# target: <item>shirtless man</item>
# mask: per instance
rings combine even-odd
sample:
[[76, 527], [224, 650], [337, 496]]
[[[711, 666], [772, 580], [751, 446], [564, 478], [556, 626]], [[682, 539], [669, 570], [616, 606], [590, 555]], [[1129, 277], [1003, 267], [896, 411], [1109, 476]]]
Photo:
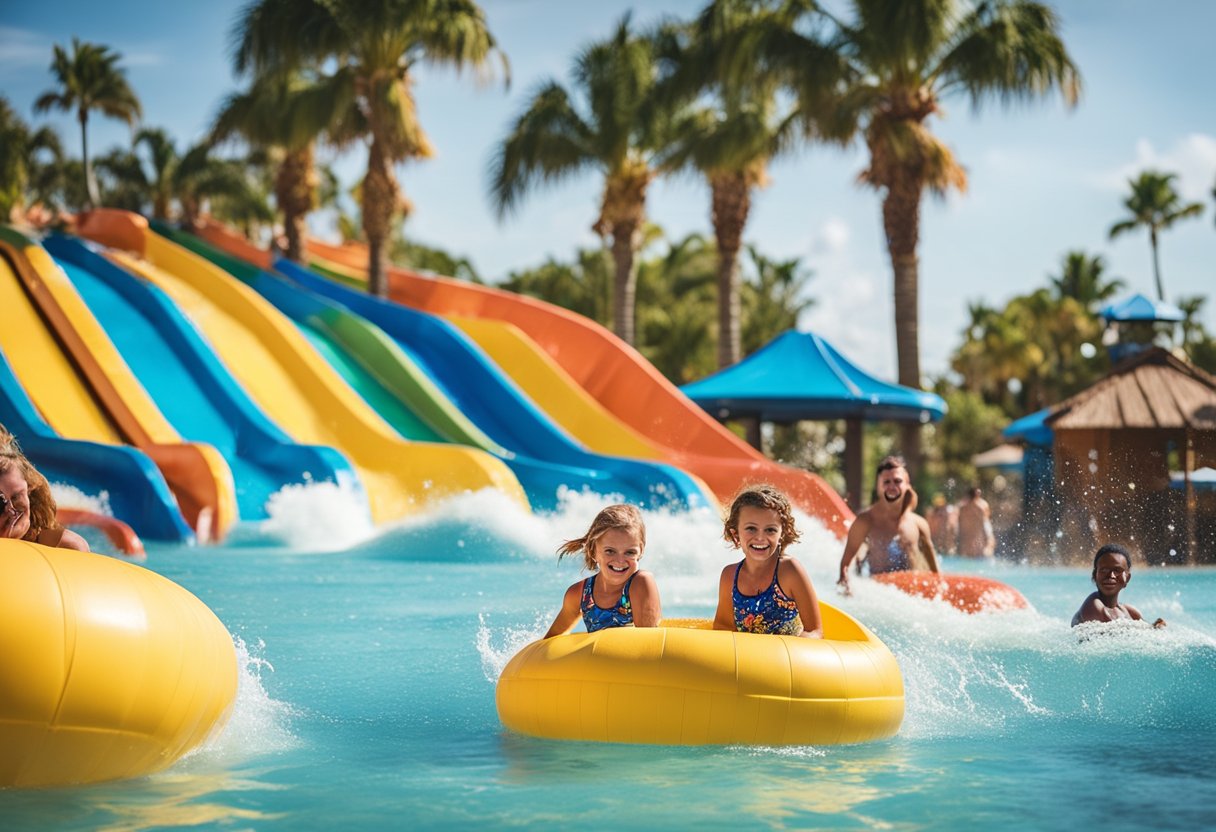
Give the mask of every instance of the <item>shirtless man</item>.
[[959, 533], [959, 554], [968, 557], [993, 557], [995, 550], [995, 539], [991, 519], [991, 509], [978, 487], [972, 487], [969, 491], [967, 499], [960, 505], [958, 511]]
[[914, 511], [917, 499], [903, 457], [888, 456], [877, 467], [877, 498], [869, 507], [858, 514], [849, 531], [840, 565], [838, 583], [847, 594], [849, 590], [848, 569], [864, 543], [868, 547], [867, 559], [871, 574], [897, 571], [920, 570], [939, 571], [928, 522]]

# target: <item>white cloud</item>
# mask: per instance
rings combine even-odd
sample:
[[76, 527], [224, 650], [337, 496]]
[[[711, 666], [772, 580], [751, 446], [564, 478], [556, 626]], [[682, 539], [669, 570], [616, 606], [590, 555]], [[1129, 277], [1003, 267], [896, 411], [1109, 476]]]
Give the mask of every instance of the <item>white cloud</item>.
[[31, 31], [7, 26], [0, 26], [0, 67], [11, 69], [22, 67], [49, 67], [52, 53], [52, 44], [51, 40]]
[[1095, 181], [1103, 189], [1121, 193], [1127, 190], [1127, 182], [1146, 170], [1177, 174], [1177, 190], [1184, 199], [1191, 201], [1206, 201], [1216, 175], [1216, 137], [1199, 133], [1192, 133], [1175, 142], [1168, 150], [1160, 151], [1147, 139], [1142, 138], [1136, 142], [1134, 160], [1114, 170], [1100, 173]]
[[831, 257], [843, 253], [847, 247], [850, 239], [850, 229], [848, 224], [839, 218], [833, 217], [826, 221], [817, 232], [811, 244], [811, 254]]

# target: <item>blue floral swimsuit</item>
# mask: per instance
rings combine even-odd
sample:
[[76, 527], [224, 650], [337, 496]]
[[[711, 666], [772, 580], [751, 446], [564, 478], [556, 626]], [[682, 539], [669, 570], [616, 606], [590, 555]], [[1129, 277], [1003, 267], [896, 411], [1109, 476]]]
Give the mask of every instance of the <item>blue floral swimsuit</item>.
[[798, 635], [803, 629], [796, 601], [784, 593], [779, 584], [778, 577], [780, 557], [769, 587], [758, 595], [750, 596], [741, 593], [738, 586], [738, 575], [744, 561], [740, 561], [736, 568], [733, 585], [732, 597], [736, 630], [742, 632], [784, 635]]
[[584, 582], [580, 606], [584, 623], [588, 632], [614, 627], [633, 626], [633, 616], [629, 594], [630, 586], [637, 573], [635, 572], [624, 585], [620, 599], [614, 607], [605, 609], [595, 604], [593, 592], [594, 583], [598, 574], [590, 576]]

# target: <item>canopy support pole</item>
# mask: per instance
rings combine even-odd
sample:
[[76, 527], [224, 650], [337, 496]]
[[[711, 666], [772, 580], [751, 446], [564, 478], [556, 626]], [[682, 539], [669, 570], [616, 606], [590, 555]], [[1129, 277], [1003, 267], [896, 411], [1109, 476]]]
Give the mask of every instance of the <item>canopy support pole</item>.
[[861, 511], [861, 503], [863, 460], [863, 422], [859, 418], [846, 419], [845, 464], [846, 504], [855, 512]]

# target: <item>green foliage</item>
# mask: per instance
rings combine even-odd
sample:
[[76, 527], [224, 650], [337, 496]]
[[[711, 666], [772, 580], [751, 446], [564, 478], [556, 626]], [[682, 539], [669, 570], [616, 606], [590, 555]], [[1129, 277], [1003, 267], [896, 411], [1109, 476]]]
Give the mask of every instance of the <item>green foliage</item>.
[[964, 485], [977, 481], [977, 471], [970, 461], [973, 456], [989, 449], [1001, 442], [1001, 433], [1010, 418], [1000, 407], [987, 403], [980, 394], [939, 382], [937, 392], [945, 399], [948, 409], [943, 419], [926, 430], [927, 481], [922, 487], [955, 495]]
[[471, 261], [464, 257], [455, 256], [441, 249], [405, 240], [400, 231], [396, 231], [391, 239], [388, 256], [390, 261], [398, 265], [416, 270], [433, 272], [439, 275], [458, 278], [474, 283], [483, 283]]

